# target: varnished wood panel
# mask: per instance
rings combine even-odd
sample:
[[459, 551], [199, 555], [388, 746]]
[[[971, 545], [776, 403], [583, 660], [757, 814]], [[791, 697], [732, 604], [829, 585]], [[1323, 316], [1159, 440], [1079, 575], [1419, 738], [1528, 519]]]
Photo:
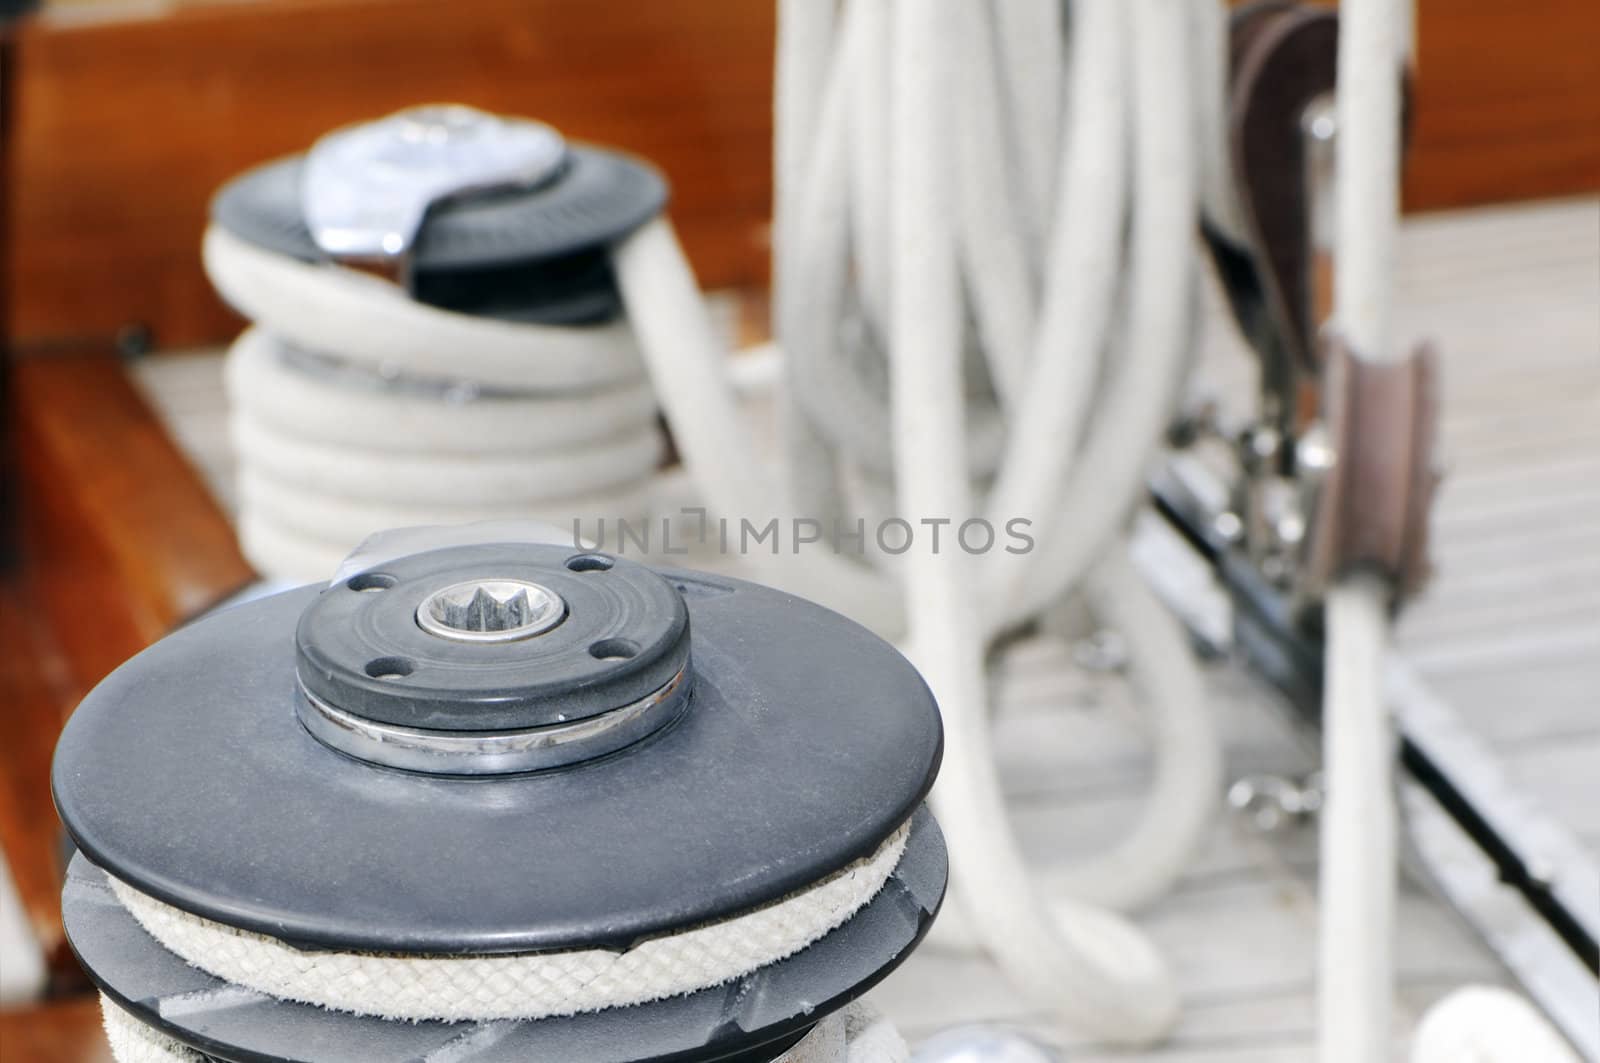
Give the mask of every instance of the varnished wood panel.
[[1422, 210], [1600, 191], [1600, 60], [1595, 55], [1600, 36], [1600, 5], [1590, 0], [1420, 0], [1418, 7], [1416, 113], [1403, 197], [1408, 209]]
[[254, 576], [237, 549], [230, 527], [194, 471], [134, 389], [119, 361], [103, 354], [24, 358], [13, 365], [12, 388], [15, 439], [21, 470], [19, 507], [23, 528], [21, 580], [30, 604], [30, 621], [47, 629], [63, 648], [79, 693], [174, 626], [247, 583]]
[[[714, 287], [764, 281], [770, 195], [772, 0], [665, 0], [625, 5], [537, 0], [252, 0], [179, 9], [159, 18], [82, 26], [36, 23], [21, 40], [19, 74], [16, 317], [24, 340], [108, 334], [129, 323], [149, 322], [159, 346], [220, 342], [238, 329], [200, 273], [197, 248], [207, 200], [219, 183], [249, 164], [302, 148], [327, 129], [423, 100], [454, 99], [495, 110], [543, 116], [576, 137], [617, 144], [657, 161], [674, 181], [673, 213], [703, 282]], [[1589, 0], [1420, 0], [1414, 141], [1404, 191], [1409, 210], [1600, 191], [1600, 67], [1591, 54], [1600, 33], [1600, 6]]]
[[98, 1000], [93, 996], [84, 996], [76, 999], [56, 1002], [0, 1013], [0, 1059], [8, 1063], [111, 1063], [113, 1058], [101, 1027]]
[[[17, 565], [0, 583], [0, 843], [38, 940], [49, 958], [56, 988], [84, 987], [62, 935], [59, 908], [62, 837], [49, 792], [50, 755], [67, 712], [100, 678], [175, 626], [248, 582], [253, 576], [234, 543], [231, 528], [193, 470], [127, 378], [122, 363], [106, 353], [15, 359], [8, 364], [6, 490], [20, 529]], [[6, 1026], [7, 1054], [20, 1042], [36, 1046], [19, 1059], [79, 1059], [95, 1041], [69, 1037], [75, 1023], [41, 1012]]]
[[655, 161], [673, 182], [672, 214], [703, 281], [718, 286], [754, 283], [765, 278], [764, 229], [770, 198], [772, 3], [747, 0], [664, 0], [622, 5], [546, 0], [275, 0], [188, 8], [157, 19], [84, 26], [33, 24], [20, 40], [18, 142], [16, 322], [20, 337], [106, 335], [131, 322], [149, 322], [164, 347], [216, 341], [238, 330], [199, 272], [199, 244], [209, 197], [223, 181], [253, 163], [303, 149], [328, 129], [421, 102], [447, 100], [547, 119], [571, 137], [619, 146]]
[[61, 865], [60, 829], [51, 800], [49, 782], [51, 756], [67, 706], [62, 697], [60, 663], [46, 634], [29, 621], [30, 607], [23, 592], [10, 580], [0, 583], [0, 845], [36, 939], [46, 954], [56, 954], [64, 941], [60, 915]]

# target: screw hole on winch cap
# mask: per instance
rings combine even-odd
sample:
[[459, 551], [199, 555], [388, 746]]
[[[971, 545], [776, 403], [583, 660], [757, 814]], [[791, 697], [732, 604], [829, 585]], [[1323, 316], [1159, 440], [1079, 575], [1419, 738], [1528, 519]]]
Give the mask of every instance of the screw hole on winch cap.
[[349, 589], [360, 592], [370, 592], [387, 590], [395, 586], [398, 582], [398, 578], [388, 573], [376, 572], [368, 572], [358, 574], [347, 581], [346, 585]]
[[623, 638], [607, 638], [591, 644], [588, 649], [591, 656], [600, 660], [620, 660], [629, 659], [637, 655], [640, 651], [639, 645], [631, 640]]
[[414, 663], [406, 658], [392, 657], [383, 657], [369, 661], [365, 667], [365, 671], [368, 676], [379, 679], [399, 679], [410, 675], [414, 670]]
[[611, 570], [615, 565], [614, 559], [601, 554], [586, 554], [567, 559], [566, 566], [569, 570], [575, 572], [601, 572]]

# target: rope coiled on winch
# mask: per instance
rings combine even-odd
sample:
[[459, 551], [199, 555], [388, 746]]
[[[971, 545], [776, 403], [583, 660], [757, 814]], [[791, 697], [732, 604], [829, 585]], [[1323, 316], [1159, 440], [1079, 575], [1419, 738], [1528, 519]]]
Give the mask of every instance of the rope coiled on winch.
[[639, 942], [629, 948], [480, 956], [416, 956], [300, 949], [279, 940], [232, 927], [176, 909], [113, 878], [110, 882], [118, 900], [155, 939], [188, 963], [230, 983], [278, 998], [387, 1019], [446, 1021], [543, 1018], [646, 1003], [722, 984], [788, 957], [847, 921], [878, 893], [904, 854], [909, 828], [902, 825], [875, 853], [788, 897], [739, 916]]
[[375, 531], [392, 527], [502, 518], [541, 518], [564, 527], [599, 515], [638, 519], [651, 511], [651, 479], [665, 451], [654, 400], [632, 330], [625, 319], [578, 327], [530, 324], [445, 311], [419, 303], [394, 284], [353, 270], [306, 263], [251, 244], [215, 225], [204, 243], [206, 270], [225, 299], [254, 323], [228, 352], [227, 380], [239, 469], [239, 530], [247, 557], [265, 574], [288, 579], [323, 579], [354, 544]]
[[[643, 1004], [720, 985], [787, 958], [849, 920], [879, 893], [905, 852], [910, 825], [902, 825], [869, 856], [775, 902], [731, 918], [642, 941], [624, 950], [601, 949], [489, 956], [413, 956], [300, 949], [270, 937], [232, 927], [179, 910], [111, 877], [113, 895], [149, 934], [184, 961], [234, 986], [284, 1000], [399, 1021], [482, 1021], [545, 1018]], [[841, 1016], [836, 1024], [823, 1023], [792, 1059], [881, 1063], [904, 1058], [904, 1045], [886, 1022]], [[119, 1063], [166, 1063], [203, 1057], [132, 1018], [107, 998], [102, 998], [108, 1035]], [[826, 1046], [845, 1044], [846, 1033], [852, 1046], [847, 1057]]]

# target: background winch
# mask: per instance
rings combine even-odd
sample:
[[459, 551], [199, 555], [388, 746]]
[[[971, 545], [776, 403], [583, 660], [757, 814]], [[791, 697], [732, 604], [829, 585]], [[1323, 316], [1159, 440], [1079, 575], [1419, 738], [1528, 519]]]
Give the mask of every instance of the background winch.
[[655, 404], [611, 266], [611, 246], [660, 213], [667, 189], [656, 171], [622, 154], [570, 143], [542, 123], [500, 118], [461, 106], [428, 106], [331, 133], [306, 153], [250, 170], [219, 191], [205, 242], [206, 270], [222, 295], [255, 323], [234, 344], [227, 369], [240, 467], [240, 536], [249, 559], [264, 573], [288, 579], [321, 579], [362, 536], [390, 527], [491, 518], [641, 517], [649, 512], [649, 481], [665, 452]]

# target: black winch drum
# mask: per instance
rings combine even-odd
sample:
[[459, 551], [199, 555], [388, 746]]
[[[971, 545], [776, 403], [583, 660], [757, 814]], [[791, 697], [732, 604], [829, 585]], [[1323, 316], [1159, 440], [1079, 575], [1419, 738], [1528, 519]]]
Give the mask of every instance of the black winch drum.
[[[947, 869], [943, 840], [923, 802], [937, 769], [943, 737], [932, 695], [893, 647], [852, 622], [798, 598], [738, 580], [667, 570], [549, 542], [483, 542], [422, 550], [338, 579], [225, 609], [181, 629], [119, 668], [87, 697], [63, 731], [52, 774], [57, 807], [78, 848], [63, 897], [67, 936], [90, 975], [112, 1001], [153, 1030], [218, 1060], [418, 1060], [449, 1044], [452, 1060], [771, 1060], [894, 968], [924, 934], [943, 896]], [[299, 1003], [211, 975], [162, 944], [114, 893], [108, 875], [149, 904], [319, 955], [359, 953], [415, 959], [555, 956], [578, 949], [618, 952], [767, 909], [880, 856], [891, 842], [905, 848], [880, 888], [842, 921], [776, 961], [687, 994], [548, 1017], [413, 1021]]]
[[[622, 309], [609, 261], [609, 246], [660, 214], [669, 195], [662, 175], [647, 164], [621, 152], [590, 145], [568, 144], [560, 171], [539, 186], [450, 199], [432, 206], [408, 256], [410, 294], [424, 304], [473, 315], [549, 325], [590, 323], [620, 316]], [[303, 213], [303, 154], [263, 163], [232, 180], [219, 191], [211, 205], [212, 222], [250, 244], [309, 264], [331, 260], [314, 240]]]

